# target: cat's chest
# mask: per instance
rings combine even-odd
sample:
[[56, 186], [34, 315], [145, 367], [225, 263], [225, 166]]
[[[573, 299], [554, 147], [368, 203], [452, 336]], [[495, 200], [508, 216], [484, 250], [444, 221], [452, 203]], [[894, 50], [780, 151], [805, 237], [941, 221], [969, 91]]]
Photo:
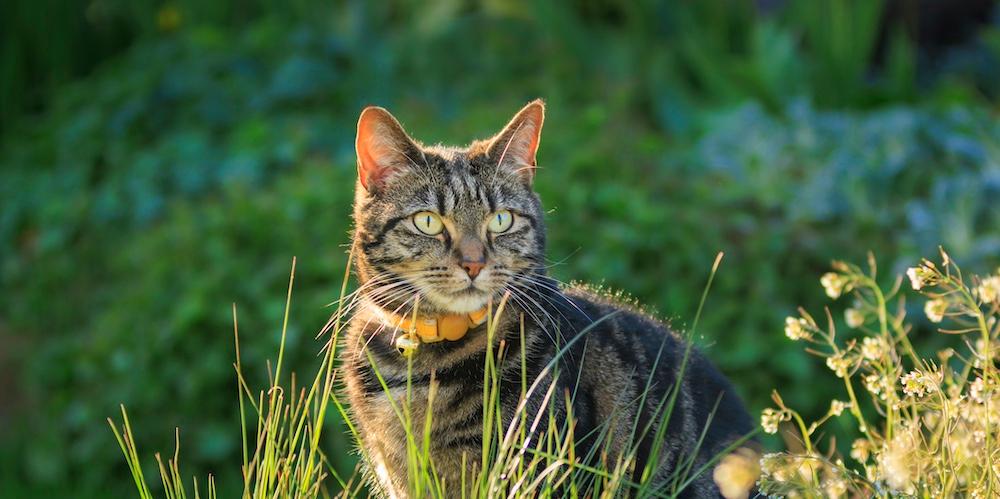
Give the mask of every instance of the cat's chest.
[[[521, 388], [523, 365], [520, 358], [524, 347], [528, 353], [539, 349], [531, 340], [521, 346], [521, 325], [532, 326], [512, 314], [496, 324], [495, 336], [489, 335], [485, 329], [473, 331], [459, 342], [421, 344], [411, 358], [392, 348], [391, 337], [377, 336], [383, 333], [372, 329], [365, 317], [356, 317], [349, 328], [341, 354], [344, 376], [354, 418], [367, 447], [379, 450], [386, 463], [405, 462], [406, 442], [422, 442], [425, 432], [429, 432], [432, 454], [439, 460], [458, 460], [462, 452], [481, 449], [483, 430], [483, 389], [487, 364], [492, 366], [496, 384], [490, 383], [501, 394], [502, 414], [512, 414]], [[530, 359], [544, 363], [544, 356], [528, 355]], [[523, 373], [531, 380], [537, 372]]]
[[425, 441], [429, 443], [429, 452], [437, 465], [448, 463], [442, 470], [460, 469], [464, 454], [468, 454], [465, 459], [476, 458], [481, 448], [482, 423], [481, 382], [471, 378], [462, 383], [441, 383], [415, 384], [389, 387], [383, 384], [381, 392], [366, 392], [361, 385], [363, 373], [348, 373], [347, 384], [353, 412], [367, 450], [378, 455], [384, 467], [393, 472], [406, 469], [408, 458], [407, 449], [423, 446]]

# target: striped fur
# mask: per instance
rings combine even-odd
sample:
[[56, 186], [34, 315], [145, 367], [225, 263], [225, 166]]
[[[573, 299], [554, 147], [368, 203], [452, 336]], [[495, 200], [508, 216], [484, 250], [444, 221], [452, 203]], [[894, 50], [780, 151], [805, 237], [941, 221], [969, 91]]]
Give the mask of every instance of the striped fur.
[[[388, 399], [402, 400], [407, 386], [407, 362], [393, 346], [398, 332], [384, 326], [383, 314], [410, 312], [418, 295], [421, 314], [468, 312], [509, 293], [508, 306], [498, 320], [495, 348], [503, 342], [507, 350], [501, 365], [501, 414], [508, 424], [519, 400], [521, 381], [522, 321], [529, 383], [557, 356], [558, 375], [542, 381], [556, 384], [555, 394], [571, 393], [578, 456], [588, 456], [587, 448], [602, 444], [606, 459], [634, 450], [637, 474], [646, 466], [664, 401], [674, 384], [686, 349], [684, 341], [655, 319], [633, 307], [587, 289], [562, 287], [544, 273], [545, 228], [542, 206], [531, 185], [542, 112], [540, 101], [529, 104], [494, 138], [462, 148], [424, 146], [410, 139], [389, 113], [376, 115], [378, 136], [363, 144], [359, 124], [359, 161], [363, 161], [360, 149], [377, 142], [375, 163], [361, 166], [355, 204], [354, 248], [357, 274], [361, 284], [341, 355], [354, 424], [358, 426], [379, 487], [386, 495], [406, 496], [406, 434]], [[458, 486], [465, 452], [468, 476], [473, 476], [482, 449], [483, 377], [487, 348], [485, 326], [480, 326], [458, 341], [423, 344], [412, 360], [412, 411], [417, 429], [422, 427], [432, 377], [437, 384], [432, 421], [432, 456], [437, 473], [450, 484]], [[665, 482], [682, 458], [697, 452], [700, 463], [752, 429], [751, 420], [726, 379], [695, 349], [688, 361], [655, 468], [654, 483]], [[479, 238], [487, 247], [487, 265], [470, 287], [470, 279], [459, 266], [456, 241], [468, 237]], [[430, 237], [413, 230], [412, 214], [428, 210], [441, 215], [447, 229], [440, 236]], [[513, 211], [516, 224], [504, 234], [487, 233], [483, 222], [499, 208]], [[718, 497], [718, 491], [705, 474], [684, 491], [690, 497]], [[558, 416], [567, 413], [563, 397], [555, 396], [551, 408]], [[651, 428], [644, 439], [632, 438], [634, 426]], [[529, 414], [542, 410], [538, 394], [529, 402]], [[696, 445], [714, 408], [715, 412], [699, 449]], [[388, 387], [388, 395], [374, 373], [370, 358]]]

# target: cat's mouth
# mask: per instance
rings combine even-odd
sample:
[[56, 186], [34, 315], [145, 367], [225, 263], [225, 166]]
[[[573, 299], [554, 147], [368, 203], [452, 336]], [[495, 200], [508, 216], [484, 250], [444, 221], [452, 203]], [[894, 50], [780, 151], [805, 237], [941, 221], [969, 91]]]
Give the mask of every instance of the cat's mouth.
[[473, 312], [485, 308], [492, 300], [495, 305], [500, 298], [498, 289], [502, 289], [496, 278], [484, 272], [477, 279], [453, 279], [448, 282], [416, 282], [417, 286], [428, 301], [437, 310], [460, 314]]
[[457, 290], [436, 290], [435, 292], [427, 293], [427, 297], [438, 307], [453, 313], [469, 313], [483, 308], [488, 304], [494, 293], [490, 291], [482, 289], [472, 284], [468, 286]]
[[481, 289], [471, 284], [469, 286], [456, 292], [450, 293], [450, 305], [454, 306], [456, 312], [464, 312], [469, 311], [466, 309], [476, 310], [482, 308], [489, 299], [492, 293]]

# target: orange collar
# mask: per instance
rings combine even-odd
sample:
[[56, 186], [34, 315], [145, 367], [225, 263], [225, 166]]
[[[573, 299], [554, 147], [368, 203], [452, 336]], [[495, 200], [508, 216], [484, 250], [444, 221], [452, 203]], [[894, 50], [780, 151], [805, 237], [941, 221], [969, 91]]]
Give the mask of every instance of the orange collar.
[[423, 317], [418, 315], [408, 316], [397, 316], [393, 315], [389, 317], [389, 325], [403, 333], [396, 339], [396, 347], [405, 355], [410, 355], [422, 343], [438, 342], [443, 340], [456, 341], [464, 337], [470, 329], [478, 326], [486, 322], [488, 313], [487, 306], [467, 314], [448, 314], [435, 317]]

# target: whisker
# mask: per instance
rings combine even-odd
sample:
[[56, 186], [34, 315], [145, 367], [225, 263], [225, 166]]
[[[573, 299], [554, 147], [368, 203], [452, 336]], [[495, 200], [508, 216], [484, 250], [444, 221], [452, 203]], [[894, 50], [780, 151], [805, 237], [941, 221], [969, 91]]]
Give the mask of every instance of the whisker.
[[[371, 296], [386, 292], [392, 289], [408, 284], [404, 280], [376, 286], [372, 286], [363, 293], [354, 292], [351, 301], [332, 315], [325, 326], [319, 332], [316, 337], [318, 338], [330, 330], [329, 329], [335, 323], [338, 318], [347, 318], [362, 301], [362, 297], [366, 295]], [[360, 287], [358, 291], [363, 290]], [[347, 325], [345, 321], [344, 328]]]
[[542, 265], [541, 268], [546, 269], [561, 265], [567, 261], [578, 252], [580, 251], [582, 247], [578, 247], [563, 258], [557, 261], [550, 261], [550, 263], [546, 265]]
[[[363, 345], [358, 351], [357, 356], [358, 356], [367, 349], [371, 341], [378, 335], [384, 331], [387, 325], [383, 322], [368, 338]], [[392, 311], [392, 315], [397, 315], [402, 308], [412, 299], [413, 299], [419, 295], [414, 293], [411, 297], [403, 301], [397, 308]], [[361, 329], [361, 331], [366, 331], [371, 322], [375, 318], [373, 314]], [[395, 335], [399, 328], [399, 324], [395, 324], [393, 331], [393, 335], [390, 339], [390, 341], [395, 341]], [[364, 334], [358, 335], [358, 340], [363, 339]]]
[[561, 288], [546, 281], [546, 279], [567, 286], [569, 285], [557, 279], [548, 276], [537, 274], [523, 274], [524, 279], [550, 290], [559, 296], [565, 301], [574, 307], [577, 311], [585, 316], [588, 321], [593, 321], [586, 312], [579, 307], [571, 298], [567, 296]]
[[521, 121], [510, 135], [506, 144], [497, 162], [496, 167], [493, 178], [493, 183], [495, 183], [497, 178], [498, 173], [500, 172], [503, 161], [513, 140], [517, 135], [518, 132], [525, 122]]
[[508, 286], [504, 289], [509, 292], [512, 300], [529, 315], [536, 324], [554, 344], [558, 344], [552, 333], [545, 326], [546, 322], [550, 323], [554, 323], [554, 319], [539, 306], [539, 311], [546, 315], [547, 321], [544, 321], [536, 315], [531, 306], [523, 296], [523, 292], [512, 286]]
[[537, 274], [533, 274], [513, 273], [508, 271], [506, 275], [509, 279], [526, 282], [534, 286], [528, 289], [536, 292], [536, 294], [559, 312], [561, 316], [569, 322], [567, 317], [560, 310], [559, 304], [551, 298], [549, 293], [544, 293], [532, 288], [540, 287], [550, 292], [562, 301], [571, 305], [589, 321], [593, 321], [585, 311], [584, 311], [556, 285], [546, 281], [547, 277]]
[[[404, 296], [408, 293], [412, 293], [412, 291], [404, 288], [393, 291], [392, 298], [395, 299]], [[331, 336], [331, 342], [334, 337], [338, 337], [340, 333], [348, 327], [350, 326], [350, 320], [344, 320], [335, 334]], [[355, 305], [359, 304], [364, 300], [359, 300]], [[405, 303], [401, 306], [405, 305]]]
[[[409, 293], [420, 292], [407, 280], [430, 273], [433, 274], [440, 273], [439, 266], [431, 269], [390, 273], [379, 273], [365, 281], [359, 288], [349, 294], [349, 300], [347, 304], [334, 313], [317, 335], [317, 338], [328, 332], [338, 318], [344, 318], [342, 326], [334, 335], [341, 333], [349, 324], [348, 316], [355, 311], [358, 306], [365, 302], [364, 297], [368, 297], [377, 307], [387, 304]], [[390, 295], [385, 295], [391, 291], [393, 291]]]

